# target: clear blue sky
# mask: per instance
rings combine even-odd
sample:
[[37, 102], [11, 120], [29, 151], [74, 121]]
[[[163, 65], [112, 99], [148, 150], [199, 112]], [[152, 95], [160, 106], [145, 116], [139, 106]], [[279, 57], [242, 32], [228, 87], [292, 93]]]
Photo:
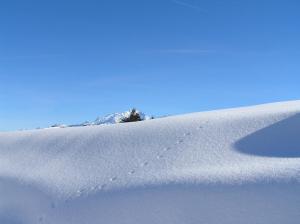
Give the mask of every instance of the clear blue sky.
[[125, 110], [134, 106], [150, 114], [158, 115], [186, 113], [220, 108], [296, 99], [300, 99], [300, 1], [296, 0], [143, 0], [130, 0], [66, 1], [49, 0], [41, 1], [6, 0], [0, 2], [0, 130], [10, 130], [25, 128], [45, 127], [54, 123], [63, 123], [70, 124], [94, 119], [99, 115]]

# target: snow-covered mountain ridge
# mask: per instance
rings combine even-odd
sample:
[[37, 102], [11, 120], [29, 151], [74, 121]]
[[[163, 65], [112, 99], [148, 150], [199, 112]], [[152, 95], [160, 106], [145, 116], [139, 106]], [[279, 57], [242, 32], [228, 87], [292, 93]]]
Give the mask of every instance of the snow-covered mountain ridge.
[[[109, 114], [105, 116], [101, 117], [102, 116], [97, 117], [94, 121], [86, 121], [82, 123], [78, 124], [67, 125], [65, 124], [55, 124], [50, 127], [54, 128], [58, 127], [60, 128], [73, 127], [87, 126], [102, 125], [109, 125], [113, 124], [122, 123], [122, 120], [129, 117], [132, 109], [124, 112], [120, 112]], [[149, 116], [137, 110], [136, 112], [138, 113], [142, 121], [144, 120], [148, 120], [153, 119], [153, 116]]]
[[21, 223], [45, 223], [66, 224], [97, 223], [130, 224], [141, 223], [188, 224], [209, 223], [214, 224], [249, 223], [282, 223], [297, 224], [300, 218], [300, 127], [300, 100], [255, 106], [196, 113], [138, 122], [111, 125], [10, 132], [0, 132], [0, 223], [10, 224]]

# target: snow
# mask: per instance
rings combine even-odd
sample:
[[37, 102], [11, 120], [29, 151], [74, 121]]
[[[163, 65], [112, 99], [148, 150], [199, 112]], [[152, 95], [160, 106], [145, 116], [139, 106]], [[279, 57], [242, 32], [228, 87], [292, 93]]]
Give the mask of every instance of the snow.
[[215, 224], [225, 223], [260, 224], [270, 223], [287, 224], [300, 223], [300, 100], [247, 107], [203, 112], [130, 123], [110, 125], [42, 129], [29, 131], [5, 132], [0, 133], [0, 223], [7, 224], [51, 223], [60, 224], [106, 223], [119, 224], [161, 223], [166, 224], [196, 224], [200, 223]]

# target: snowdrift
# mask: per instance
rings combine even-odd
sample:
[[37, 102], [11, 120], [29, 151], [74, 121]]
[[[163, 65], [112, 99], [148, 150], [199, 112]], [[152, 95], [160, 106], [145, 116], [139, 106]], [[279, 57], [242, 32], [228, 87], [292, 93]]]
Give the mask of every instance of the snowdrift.
[[300, 101], [286, 102], [182, 115], [134, 123], [129, 123], [101, 126], [76, 127], [0, 133], [0, 224], [30, 224], [34, 223], [73, 224], [91, 224], [95, 223], [128, 224], [154, 223], [171, 224], [223, 224], [241, 223], [246, 224], [284, 223], [288, 224], [299, 223], [300, 217]]

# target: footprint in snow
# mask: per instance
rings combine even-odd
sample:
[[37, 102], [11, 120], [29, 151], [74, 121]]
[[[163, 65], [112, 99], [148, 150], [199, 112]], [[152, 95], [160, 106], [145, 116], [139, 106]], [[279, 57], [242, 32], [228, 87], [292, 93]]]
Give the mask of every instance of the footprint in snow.
[[118, 177], [112, 177], [111, 179], [110, 177], [110, 182], [112, 182], [118, 179], [116, 178]]
[[104, 190], [107, 186], [107, 184], [102, 184], [99, 188], [100, 190]]
[[54, 209], [56, 208], [54, 207], [56, 207], [54, 202], [51, 203], [51, 208]]
[[161, 155], [157, 155], [157, 159], [159, 159], [163, 158], [163, 155], [159, 154]]
[[199, 130], [203, 128], [204, 127], [200, 126], [196, 128]]
[[190, 136], [192, 134], [189, 132], [185, 133], [184, 132], [183, 136]]
[[127, 173], [131, 175], [135, 173], [135, 170], [132, 170]]
[[183, 142], [183, 140], [181, 139], [175, 142], [178, 144], [179, 144]]
[[79, 189], [81, 190], [77, 190], [77, 192], [76, 192], [78, 197], [79, 197], [84, 193], [84, 189]]
[[140, 165], [143, 167], [148, 165], [148, 162], [145, 162]]
[[166, 147], [162, 150], [165, 152], [171, 150], [171, 147]]

